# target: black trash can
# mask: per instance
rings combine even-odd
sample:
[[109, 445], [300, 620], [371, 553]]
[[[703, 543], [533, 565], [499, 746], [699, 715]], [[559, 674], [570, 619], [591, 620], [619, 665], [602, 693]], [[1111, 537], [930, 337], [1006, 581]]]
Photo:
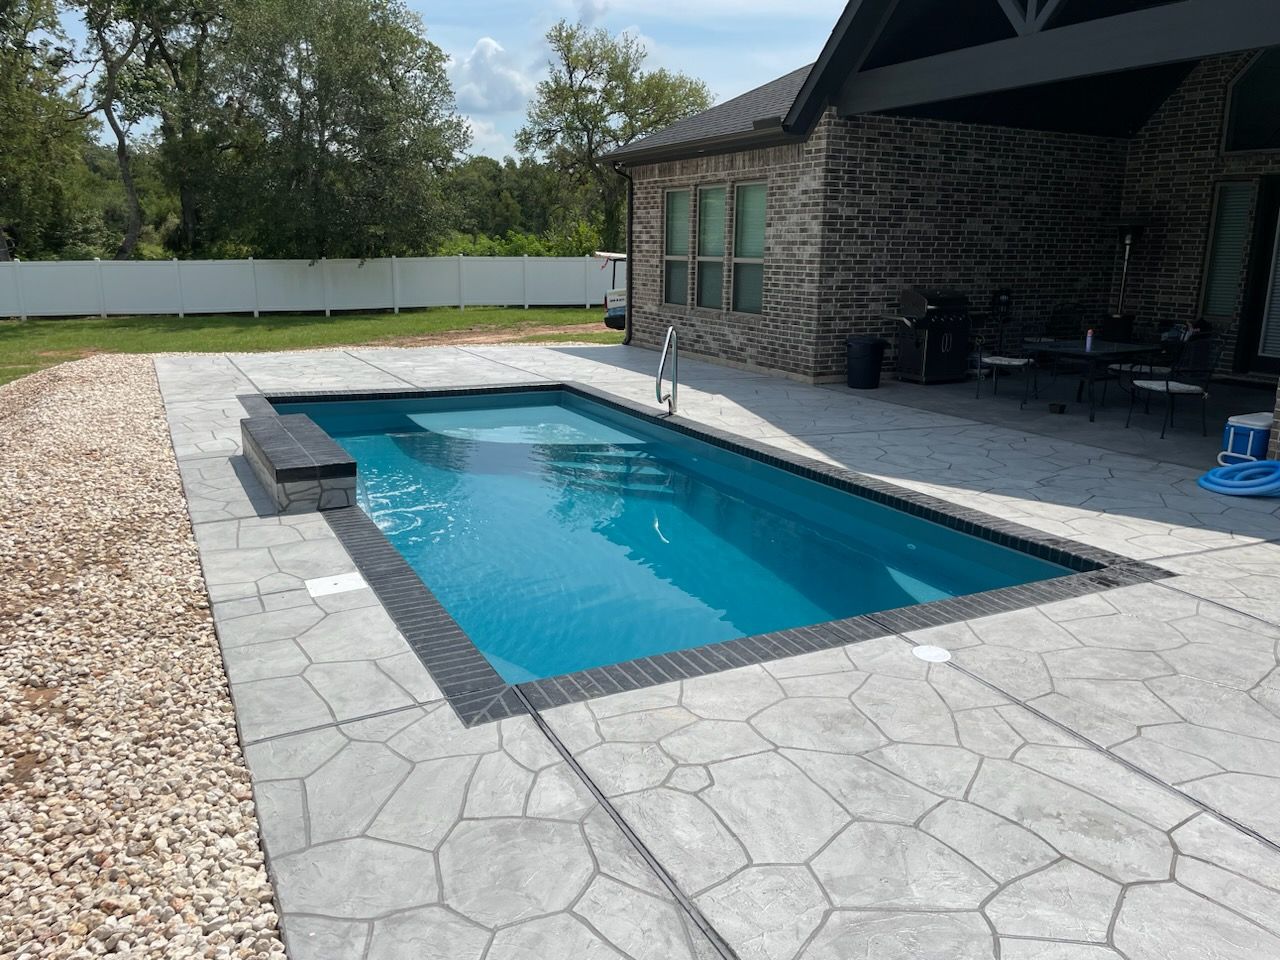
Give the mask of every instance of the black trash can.
[[873, 335], [849, 335], [846, 340], [847, 360], [847, 385], [852, 388], [863, 389], [874, 389], [879, 387], [884, 351], [889, 345], [888, 341]]

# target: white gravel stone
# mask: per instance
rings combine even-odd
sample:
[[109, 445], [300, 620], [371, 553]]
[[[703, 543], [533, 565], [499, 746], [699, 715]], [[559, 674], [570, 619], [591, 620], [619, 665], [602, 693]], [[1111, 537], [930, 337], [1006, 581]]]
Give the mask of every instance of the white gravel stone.
[[0, 756], [0, 958], [71, 958], [113, 952], [135, 958], [278, 958], [284, 955], [250, 790], [200, 568], [150, 357], [99, 356], [45, 370], [0, 388], [0, 638]]

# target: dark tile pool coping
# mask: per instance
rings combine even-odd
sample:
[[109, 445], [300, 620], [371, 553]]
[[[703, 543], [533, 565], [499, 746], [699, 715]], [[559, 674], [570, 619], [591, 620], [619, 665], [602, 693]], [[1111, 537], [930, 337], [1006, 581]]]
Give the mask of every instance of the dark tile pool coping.
[[[528, 392], [561, 392], [576, 395], [834, 488], [1065, 567], [1073, 573], [1046, 580], [665, 653], [521, 684], [518, 691], [537, 710], [929, 627], [968, 620], [1173, 576], [1155, 566], [1007, 521], [824, 462], [794, 454], [677, 416], [668, 418], [648, 408], [575, 382], [539, 382], [439, 389], [275, 392], [238, 397], [251, 417], [274, 415], [274, 403], [411, 399]], [[506, 683], [381, 531], [358, 506], [322, 512], [373, 591], [465, 725], [474, 726], [527, 712], [515, 686]]]

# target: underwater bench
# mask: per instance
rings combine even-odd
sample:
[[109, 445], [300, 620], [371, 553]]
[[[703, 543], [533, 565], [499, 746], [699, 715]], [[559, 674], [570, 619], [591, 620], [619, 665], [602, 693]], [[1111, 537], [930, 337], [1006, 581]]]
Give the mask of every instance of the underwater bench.
[[258, 479], [273, 498], [280, 513], [291, 514], [353, 506], [356, 502], [356, 462], [306, 415], [294, 415], [253, 417], [241, 420], [243, 452]]

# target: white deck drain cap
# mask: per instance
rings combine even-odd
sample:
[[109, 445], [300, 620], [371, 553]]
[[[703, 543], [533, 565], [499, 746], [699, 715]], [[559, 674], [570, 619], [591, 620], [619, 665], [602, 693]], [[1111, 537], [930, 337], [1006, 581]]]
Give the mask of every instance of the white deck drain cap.
[[311, 579], [305, 581], [305, 587], [312, 598], [352, 591], [365, 588], [368, 584], [357, 571], [336, 576]]
[[918, 658], [927, 662], [934, 663], [942, 663], [952, 660], [952, 655], [949, 651], [941, 647], [930, 645], [915, 646], [912, 650], [913, 654]]

